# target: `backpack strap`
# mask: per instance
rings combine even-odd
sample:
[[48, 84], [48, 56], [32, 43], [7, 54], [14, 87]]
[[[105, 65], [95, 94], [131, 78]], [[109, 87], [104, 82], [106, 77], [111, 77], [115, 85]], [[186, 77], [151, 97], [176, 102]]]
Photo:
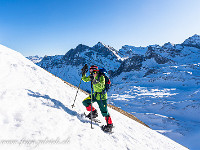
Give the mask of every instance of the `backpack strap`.
[[[104, 78], [107, 78], [101, 73], [98, 74], [98, 80], [100, 82], [100, 78], [101, 76], [104, 76]], [[102, 92], [100, 92], [99, 94], [105, 94], [106, 93], [106, 87], [104, 88], [104, 90], [102, 90]], [[105, 81], [105, 85], [106, 85], [106, 81]], [[105, 79], [106, 80], [106, 79]]]
[[98, 76], [98, 80], [100, 83], [100, 78], [103, 74], [99, 72]]

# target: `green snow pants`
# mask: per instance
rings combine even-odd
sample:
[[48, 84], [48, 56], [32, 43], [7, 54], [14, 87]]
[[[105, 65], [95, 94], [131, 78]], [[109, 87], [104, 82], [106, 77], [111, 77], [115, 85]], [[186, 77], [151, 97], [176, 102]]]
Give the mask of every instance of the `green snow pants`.
[[[108, 110], [107, 107], [107, 99], [105, 100], [98, 100], [94, 97], [96, 96], [93, 96], [93, 102], [97, 102], [98, 106], [99, 106], [102, 116], [107, 117], [105, 116], [109, 116]], [[82, 101], [84, 102], [82, 102], [85, 107], [88, 107], [91, 103], [91, 95], [89, 96], [85, 99]], [[94, 93], [93, 95], [95, 95]]]

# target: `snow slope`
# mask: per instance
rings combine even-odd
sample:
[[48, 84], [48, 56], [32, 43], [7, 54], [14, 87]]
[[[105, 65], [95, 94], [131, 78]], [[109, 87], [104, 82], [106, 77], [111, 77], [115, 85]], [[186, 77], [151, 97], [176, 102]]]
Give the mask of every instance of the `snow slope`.
[[[162, 135], [153, 130], [146, 127], [111, 109], [109, 109], [115, 126], [113, 135], [102, 132], [98, 124], [93, 125], [94, 129], [90, 129], [90, 122], [80, 117], [80, 114], [86, 111], [81, 102], [87, 95], [83, 93], [79, 92], [75, 106], [75, 108], [71, 108], [76, 92], [77, 90], [63, 83], [60, 79], [53, 76], [41, 68], [37, 66], [17, 52], [0, 45], [0, 116], [0, 149], [8, 150], [25, 149], [49, 149], [47, 150], [56, 149], [83, 149], [117, 149], [135, 149], [142, 150], [155, 149], [160, 150], [164, 149], [171, 150], [181, 150], [188, 149], [181, 145]], [[100, 116], [102, 123], [105, 123], [104, 119]]]

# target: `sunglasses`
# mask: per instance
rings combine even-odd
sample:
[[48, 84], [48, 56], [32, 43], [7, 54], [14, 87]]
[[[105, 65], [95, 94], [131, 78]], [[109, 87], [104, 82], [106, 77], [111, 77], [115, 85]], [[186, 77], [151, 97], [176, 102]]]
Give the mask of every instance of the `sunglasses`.
[[90, 72], [90, 74], [96, 74], [98, 72]]

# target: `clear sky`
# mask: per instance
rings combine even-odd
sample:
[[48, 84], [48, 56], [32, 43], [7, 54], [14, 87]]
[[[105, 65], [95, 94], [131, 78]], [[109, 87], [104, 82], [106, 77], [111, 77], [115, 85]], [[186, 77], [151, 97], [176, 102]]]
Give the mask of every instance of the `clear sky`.
[[146, 46], [154, 44], [162, 45], [167, 42], [178, 43], [182, 43], [187, 38], [195, 34], [200, 35], [200, 0], [0, 0], [0, 43], [21, 53], [25, 56], [36, 55], [42, 56], [47, 55], [65, 54], [69, 50], [76, 47], [79, 44], [84, 44], [89, 46], [93, 46], [100, 41], [117, 49], [120, 49], [123, 45], [142, 46]]

